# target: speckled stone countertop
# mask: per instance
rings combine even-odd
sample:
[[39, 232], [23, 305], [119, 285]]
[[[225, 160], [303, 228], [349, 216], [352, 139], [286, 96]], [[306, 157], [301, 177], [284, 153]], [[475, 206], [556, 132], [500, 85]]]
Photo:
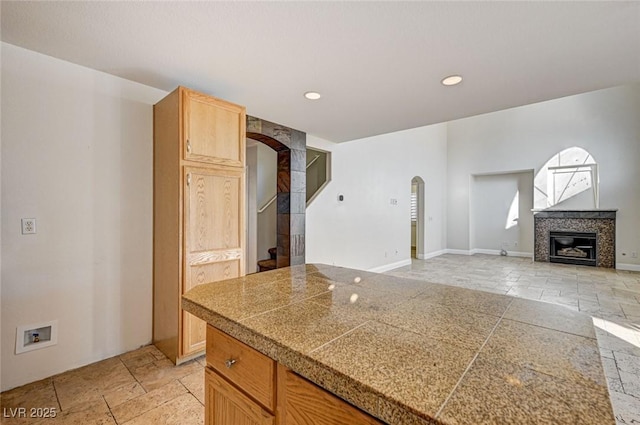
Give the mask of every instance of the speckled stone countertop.
[[198, 286], [183, 296], [183, 308], [381, 420], [393, 425], [418, 424], [615, 424], [591, 318], [561, 306], [461, 288], [338, 267], [307, 264]]

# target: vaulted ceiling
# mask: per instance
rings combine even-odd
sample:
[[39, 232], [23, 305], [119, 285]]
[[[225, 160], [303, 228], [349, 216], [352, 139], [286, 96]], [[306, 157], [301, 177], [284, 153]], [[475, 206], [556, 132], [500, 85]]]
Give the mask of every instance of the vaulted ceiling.
[[[640, 2], [545, 1], [537, 2], [206, 2], [55, 2], [1, 1], [1, 31], [2, 41], [168, 91], [180, 84], [247, 106], [247, 113], [338, 142], [436, 123], [623, 84], [640, 82]], [[445, 87], [439, 81], [451, 74], [460, 74], [465, 78], [459, 86]], [[321, 92], [322, 98], [314, 102], [304, 98], [303, 93], [311, 90]]]

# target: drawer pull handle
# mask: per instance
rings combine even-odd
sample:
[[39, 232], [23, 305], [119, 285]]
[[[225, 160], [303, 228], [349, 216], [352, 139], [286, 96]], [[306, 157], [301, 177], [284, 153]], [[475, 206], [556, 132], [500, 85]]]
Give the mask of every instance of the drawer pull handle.
[[231, 368], [236, 362], [238, 360], [233, 359], [229, 359], [225, 361], [225, 364], [227, 368]]

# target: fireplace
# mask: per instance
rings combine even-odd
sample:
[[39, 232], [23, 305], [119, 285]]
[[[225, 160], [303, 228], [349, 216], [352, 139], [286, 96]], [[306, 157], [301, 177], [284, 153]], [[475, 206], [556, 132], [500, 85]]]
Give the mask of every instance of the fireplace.
[[616, 216], [616, 210], [546, 210], [536, 212], [534, 216], [534, 261], [567, 263], [608, 268], [615, 268], [616, 260], [615, 252]]
[[549, 261], [559, 263], [596, 266], [597, 252], [597, 233], [589, 232], [559, 231], [551, 231], [549, 234]]

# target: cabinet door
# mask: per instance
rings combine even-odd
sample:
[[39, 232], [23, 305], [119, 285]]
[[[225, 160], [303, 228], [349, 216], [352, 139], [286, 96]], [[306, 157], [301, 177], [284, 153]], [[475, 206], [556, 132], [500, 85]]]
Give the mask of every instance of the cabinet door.
[[183, 103], [184, 159], [186, 160], [240, 167], [244, 167], [245, 145], [245, 111], [243, 107], [186, 89], [184, 89], [182, 99]]
[[[244, 176], [243, 171], [226, 169], [185, 167], [186, 188], [185, 192], [184, 233], [184, 292], [200, 284], [237, 277], [244, 274]], [[182, 356], [204, 350], [206, 331], [205, 322], [183, 311], [183, 325]]]
[[277, 381], [278, 393], [278, 403], [280, 411], [278, 425], [383, 425], [383, 423], [325, 390], [308, 381], [285, 367], [279, 364]]
[[259, 405], [252, 401], [229, 383], [210, 369], [208, 367], [205, 371], [205, 425], [274, 425], [275, 421], [275, 417], [262, 409]]

